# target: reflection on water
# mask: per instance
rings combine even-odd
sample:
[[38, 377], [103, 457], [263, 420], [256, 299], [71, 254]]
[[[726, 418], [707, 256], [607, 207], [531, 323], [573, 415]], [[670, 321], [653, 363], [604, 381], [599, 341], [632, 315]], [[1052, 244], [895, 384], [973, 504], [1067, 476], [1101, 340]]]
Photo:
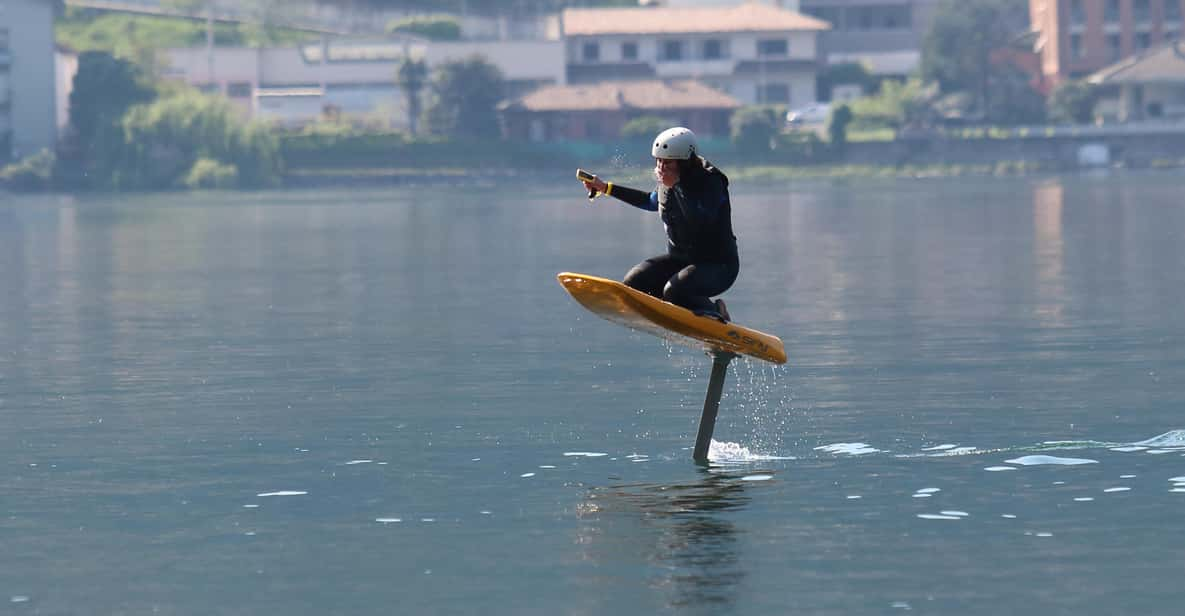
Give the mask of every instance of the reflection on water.
[[746, 493], [746, 476], [704, 469], [696, 481], [669, 485], [640, 484], [594, 488], [577, 510], [580, 525], [577, 539], [587, 560], [620, 563], [623, 558], [646, 564], [645, 573], [649, 587], [662, 594], [662, 603], [669, 607], [707, 605], [717, 608], [726, 608], [735, 603], [739, 586], [746, 575], [738, 543], [739, 530], [729, 513], [743, 509], [752, 499]]

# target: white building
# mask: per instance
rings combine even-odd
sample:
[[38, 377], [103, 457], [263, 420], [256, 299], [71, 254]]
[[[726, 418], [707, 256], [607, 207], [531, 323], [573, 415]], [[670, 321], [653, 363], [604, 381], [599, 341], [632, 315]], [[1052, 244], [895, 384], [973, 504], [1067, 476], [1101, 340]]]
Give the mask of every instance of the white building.
[[827, 22], [770, 4], [750, 3], [723, 6], [655, 7], [563, 10], [561, 21], [566, 44], [568, 81], [573, 84], [626, 79], [696, 79], [749, 104], [781, 103], [796, 106], [816, 101], [816, 75], [823, 63], [818, 37], [830, 28]]
[[274, 119], [286, 124], [301, 124], [312, 120], [328, 105], [346, 114], [367, 116], [395, 128], [406, 128], [407, 122], [404, 94], [396, 84], [397, 67], [404, 58], [422, 59], [430, 70], [442, 63], [480, 55], [500, 69], [514, 95], [537, 86], [564, 83], [565, 76], [562, 41], [430, 42], [410, 38], [402, 40], [345, 41], [280, 48], [187, 48], [166, 50], [165, 75], [211, 91], [221, 92], [260, 119]]
[[864, 64], [872, 74], [887, 77], [904, 77], [915, 71], [919, 65], [922, 41], [932, 22], [941, 0], [638, 0], [641, 5], [652, 4], [675, 8], [735, 6], [747, 2], [756, 2], [798, 12], [821, 19], [832, 26], [821, 38], [822, 52], [828, 64], [855, 62]]
[[55, 91], [55, 56], [53, 23], [56, 4], [53, 0], [4, 0], [0, 5], [0, 161], [23, 158], [44, 149], [54, 149], [57, 137], [57, 121]]

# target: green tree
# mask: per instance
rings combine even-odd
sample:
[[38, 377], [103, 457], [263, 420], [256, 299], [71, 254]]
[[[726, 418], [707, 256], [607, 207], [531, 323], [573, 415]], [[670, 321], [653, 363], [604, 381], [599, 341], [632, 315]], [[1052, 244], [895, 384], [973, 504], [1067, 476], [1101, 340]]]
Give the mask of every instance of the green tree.
[[244, 121], [224, 98], [189, 92], [131, 108], [122, 119], [123, 139], [117, 165], [111, 178], [111, 186], [122, 189], [163, 189], [179, 187], [188, 180], [201, 186], [204, 181], [196, 178], [212, 178], [220, 182], [234, 181], [246, 187], [264, 186], [274, 181], [279, 169], [278, 144], [271, 132], [260, 123]]
[[978, 110], [988, 116], [993, 72], [998, 68], [993, 62], [993, 53], [1008, 48], [1018, 34], [1023, 33], [1027, 27], [1027, 3], [1022, 0], [943, 0], [937, 10], [930, 28], [922, 40], [921, 75], [924, 80], [937, 82], [944, 93], [966, 91], [972, 95]]
[[832, 110], [828, 117], [826, 128], [830, 142], [835, 146], [842, 147], [847, 141], [847, 129], [853, 118], [853, 113], [850, 107], [844, 104], [840, 104]]
[[404, 58], [399, 64], [396, 75], [396, 83], [402, 90], [406, 99], [407, 117], [410, 135], [418, 135], [419, 120], [422, 112], [421, 93], [427, 81], [428, 71], [426, 63], [422, 60]]
[[114, 57], [110, 52], [89, 51], [80, 54], [69, 100], [69, 129], [65, 134], [60, 149], [61, 155], [58, 161], [60, 176], [67, 184], [90, 185], [102, 184], [112, 174], [123, 139], [121, 121], [128, 108], [152, 100], [156, 95], [140, 68], [128, 60]]
[[1010, 64], [1003, 64], [994, 68], [989, 77], [988, 103], [986, 110], [986, 119], [994, 123], [1003, 124], [1043, 123], [1046, 118], [1046, 103], [1043, 97], [1030, 83], [1030, 75]]
[[1055, 88], [1048, 98], [1047, 105], [1049, 119], [1056, 122], [1071, 124], [1081, 124], [1090, 123], [1093, 119], [1094, 108], [1099, 98], [1098, 87], [1083, 81], [1066, 81]]
[[834, 87], [841, 85], [857, 85], [861, 88], [862, 94], [867, 94], [875, 90], [878, 79], [872, 74], [864, 63], [849, 62], [828, 65], [818, 73], [816, 81], [817, 89], [820, 95], [819, 100], [831, 100]]
[[436, 17], [412, 17], [390, 22], [386, 28], [387, 34], [403, 33], [421, 36], [435, 41], [455, 41], [461, 38], [462, 31], [460, 23], [454, 18], [440, 16]]
[[504, 96], [505, 82], [499, 69], [481, 56], [472, 56], [466, 59], [446, 62], [437, 67], [432, 80], [433, 99], [427, 113], [430, 129], [433, 133], [453, 137], [482, 138], [494, 138], [500, 135], [497, 106]]
[[737, 147], [738, 151], [750, 154], [757, 154], [769, 151], [776, 135], [779, 133], [785, 111], [777, 106], [748, 106], [737, 110], [730, 119], [730, 135], [732, 143]]
[[129, 107], [152, 99], [154, 94], [142, 72], [128, 60], [120, 59], [107, 52], [91, 51], [79, 54], [78, 68], [73, 81], [73, 88], [69, 97], [69, 122], [83, 143], [95, 141], [104, 129], [116, 126]]

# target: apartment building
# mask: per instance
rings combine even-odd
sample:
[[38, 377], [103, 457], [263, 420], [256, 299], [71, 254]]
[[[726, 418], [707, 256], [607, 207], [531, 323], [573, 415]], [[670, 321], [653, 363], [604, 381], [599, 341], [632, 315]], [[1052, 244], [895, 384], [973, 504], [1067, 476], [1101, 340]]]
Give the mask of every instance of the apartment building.
[[1185, 16], [1185, 0], [1030, 0], [1030, 16], [1033, 28], [1038, 32], [1037, 50], [1040, 55], [1043, 76], [1052, 83], [1085, 76], [1133, 55], [1158, 47], [1163, 41], [1180, 39]]
[[922, 42], [932, 22], [940, 0], [799, 0], [799, 11], [830, 23], [832, 28], [822, 36], [823, 53], [828, 63], [861, 62], [868, 66], [874, 75], [903, 77], [913, 72], [920, 64]]
[[0, 3], [0, 161], [15, 160], [55, 146], [57, 134], [57, 107], [55, 97], [55, 55], [53, 25], [54, 13], [57, 3], [52, 0], [6, 0]]
[[818, 37], [831, 27], [824, 21], [773, 5], [753, 2], [738, 5], [674, 7], [669, 6], [595, 9], [587, 8], [565, 9], [560, 16], [566, 50], [568, 83], [577, 84], [627, 80], [696, 79], [747, 104], [775, 103], [801, 106], [816, 100], [815, 79], [823, 61]]

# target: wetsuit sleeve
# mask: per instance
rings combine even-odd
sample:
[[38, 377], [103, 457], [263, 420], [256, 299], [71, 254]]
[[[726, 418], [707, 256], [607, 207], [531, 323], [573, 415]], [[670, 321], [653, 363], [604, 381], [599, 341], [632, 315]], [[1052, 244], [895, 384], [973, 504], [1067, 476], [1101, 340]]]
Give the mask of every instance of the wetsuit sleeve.
[[652, 192], [648, 194], [640, 190], [614, 184], [611, 189], [609, 195], [635, 207], [649, 211], [657, 211], [658, 207], [657, 192]]

